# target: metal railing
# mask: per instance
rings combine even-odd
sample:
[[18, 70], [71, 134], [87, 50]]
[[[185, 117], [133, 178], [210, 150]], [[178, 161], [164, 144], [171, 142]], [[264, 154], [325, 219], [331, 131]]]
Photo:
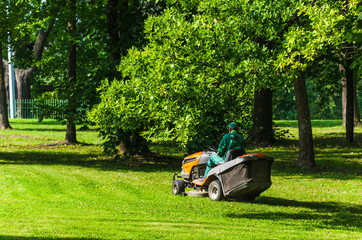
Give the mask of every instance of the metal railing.
[[[53, 119], [62, 118], [63, 114], [58, 110], [63, 106], [67, 104], [67, 100], [62, 100], [54, 99], [42, 100], [27, 99], [23, 100], [15, 100], [15, 118], [30, 119], [38, 119], [39, 117], [43, 117], [49, 119]], [[9, 101], [7, 104], [8, 114], [10, 117]]]

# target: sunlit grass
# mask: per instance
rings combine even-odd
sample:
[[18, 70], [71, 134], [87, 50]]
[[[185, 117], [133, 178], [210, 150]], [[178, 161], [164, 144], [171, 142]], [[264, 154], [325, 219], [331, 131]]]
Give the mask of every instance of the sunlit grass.
[[198, 198], [175, 196], [171, 193], [172, 174], [180, 171], [183, 154], [177, 147], [163, 144], [154, 144], [150, 148], [161, 155], [157, 158], [137, 159], [122, 161], [116, 161], [102, 154], [101, 142], [95, 129], [78, 132], [79, 145], [66, 145], [62, 143], [65, 137], [65, 126], [50, 120], [39, 124], [34, 120], [17, 120], [11, 122], [13, 130], [0, 131], [0, 239], [358, 239], [362, 239], [361, 218], [362, 211], [361, 190], [361, 127], [355, 128], [355, 143], [351, 145], [345, 144], [343, 128], [339, 125], [325, 127], [323, 126], [313, 127], [317, 168], [311, 170], [295, 168], [294, 163], [298, 157], [297, 127], [293, 123], [292, 127], [283, 122], [278, 122], [277, 126], [282, 129], [288, 129], [293, 135], [283, 140], [281, 145], [255, 145], [249, 142], [247, 152], [263, 152], [274, 157], [275, 161], [272, 167], [272, 186], [252, 203], [228, 200], [214, 203], [207, 198]]

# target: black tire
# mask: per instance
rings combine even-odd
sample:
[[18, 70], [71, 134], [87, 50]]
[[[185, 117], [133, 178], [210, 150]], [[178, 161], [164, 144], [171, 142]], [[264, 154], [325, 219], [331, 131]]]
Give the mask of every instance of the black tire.
[[177, 179], [173, 181], [172, 186], [172, 193], [175, 195], [179, 195], [184, 193], [185, 191], [184, 181]]
[[223, 199], [224, 197], [222, 188], [221, 183], [219, 180], [215, 180], [209, 185], [208, 190], [208, 194], [209, 198], [213, 201], [219, 201]]

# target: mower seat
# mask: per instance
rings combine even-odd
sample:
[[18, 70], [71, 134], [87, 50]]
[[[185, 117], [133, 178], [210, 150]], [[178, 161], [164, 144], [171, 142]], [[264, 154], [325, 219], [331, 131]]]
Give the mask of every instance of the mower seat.
[[238, 149], [231, 149], [226, 153], [225, 162], [227, 162], [236, 158], [245, 154], [246, 154], [245, 150], [240, 148], [236, 148]]

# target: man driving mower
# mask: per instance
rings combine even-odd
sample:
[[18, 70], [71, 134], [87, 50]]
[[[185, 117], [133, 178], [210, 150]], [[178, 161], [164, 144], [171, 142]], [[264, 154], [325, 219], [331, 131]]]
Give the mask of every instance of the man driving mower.
[[224, 135], [222, 139], [219, 144], [217, 153], [211, 155], [209, 160], [208, 161], [203, 178], [198, 180], [198, 181], [202, 182], [205, 178], [212, 167], [217, 164], [225, 161], [226, 154], [229, 150], [234, 149], [242, 149], [243, 154], [245, 154], [245, 141], [243, 137], [240, 133], [237, 132], [238, 125], [234, 122], [231, 122], [228, 127], [228, 133]]

